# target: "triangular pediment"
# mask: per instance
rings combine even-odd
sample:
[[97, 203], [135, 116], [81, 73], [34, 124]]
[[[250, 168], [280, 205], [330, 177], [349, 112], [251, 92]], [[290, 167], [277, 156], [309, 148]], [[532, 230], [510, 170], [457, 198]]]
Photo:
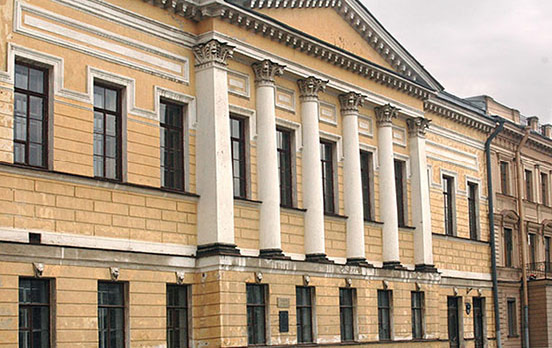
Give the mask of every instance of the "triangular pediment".
[[407, 79], [426, 86], [435, 90], [443, 90], [443, 88], [420, 63], [405, 50], [385, 29], [359, 1], [353, 0], [226, 0], [261, 14], [327, 43], [370, 61], [382, 67], [393, 71]]

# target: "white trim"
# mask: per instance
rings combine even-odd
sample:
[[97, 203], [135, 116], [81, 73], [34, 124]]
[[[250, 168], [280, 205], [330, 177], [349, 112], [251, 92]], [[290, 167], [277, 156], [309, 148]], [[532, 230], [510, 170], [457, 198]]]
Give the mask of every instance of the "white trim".
[[[392, 125], [392, 134], [393, 144], [404, 148], [406, 147], [407, 139], [407, 132], [405, 128], [396, 125]], [[395, 136], [396, 133], [397, 135], [397, 132], [401, 134], [402, 135], [402, 139]]]
[[[368, 137], [373, 138], [374, 132], [374, 125], [373, 118], [367, 115], [361, 114], [358, 115], [358, 119], [359, 127], [358, 125], [359, 133], [359, 134]], [[360, 127], [361, 122], [366, 122], [370, 124], [370, 129], [369, 131], [365, 131], [362, 127]]]
[[486, 273], [475, 272], [459, 271], [455, 270], [443, 269], [439, 268], [438, 270], [441, 274], [441, 277], [458, 278], [465, 279], [469, 279], [489, 281], [492, 280], [491, 275], [492, 274]]
[[[320, 122], [334, 126], [337, 126], [338, 118], [336, 105], [323, 101], [319, 101], [319, 109], [318, 107], [319, 113], [318, 118]], [[322, 114], [322, 108], [325, 108], [330, 110], [333, 111], [333, 118], [329, 118]]]
[[[319, 133], [319, 137], [323, 139], [328, 140], [335, 143], [336, 145], [336, 158], [337, 162], [342, 162], [344, 157], [343, 156], [342, 136], [320, 130]], [[335, 167], [336, 171], [337, 171], [337, 166]]]
[[187, 105], [187, 119], [188, 129], [196, 129], [197, 125], [196, 99], [195, 97], [172, 90], [159, 86], [154, 86], [155, 94], [155, 100], [154, 111], [157, 116], [156, 120], [159, 121], [159, 113], [160, 109], [159, 106], [160, 98], [164, 98], [182, 103]]
[[[235, 70], [227, 69], [228, 87], [228, 91], [229, 93], [237, 96], [244, 97], [249, 99], [250, 97], [250, 84], [249, 75], [240, 72]], [[244, 85], [245, 92], [240, 92], [236, 90], [232, 90], [230, 80], [231, 82], [231, 76], [235, 76], [239, 78], [242, 78], [245, 82], [245, 87]]]
[[375, 173], [377, 172], [379, 168], [378, 157], [378, 148], [375, 146], [370, 145], [362, 143], [359, 143], [359, 149], [362, 151], [368, 152], [372, 153], [372, 160], [373, 172]]
[[[45, 10], [16, 0], [14, 11], [14, 32], [25, 35], [88, 55], [137, 70], [147, 72], [163, 78], [187, 84], [189, 83], [189, 61], [187, 57], [177, 55], [159, 48], [147, 45], [129, 38], [118, 35], [90, 25], [85, 25], [81, 22]], [[94, 34], [93, 36], [27, 15], [23, 18], [23, 10], [74, 28]], [[98, 38], [105, 37], [111, 40], [125, 44], [123, 46]], [[134, 47], [142, 51], [153, 53], [155, 56], [132, 49], [124, 46]], [[118, 56], [112, 53], [124, 55], [135, 60], [131, 61]], [[173, 63], [156, 56], [165, 57], [182, 64]], [[165, 70], [155, 68], [160, 64]], [[91, 44], [100, 49], [94, 49], [89, 46]], [[45, 34], [44, 31], [48, 31], [54, 35]], [[42, 30], [31, 29], [30, 26], [41, 29]], [[63, 39], [59, 36], [64, 36], [70, 40]], [[155, 64], [150, 63], [153, 59]], [[28, 26], [23, 26], [23, 22]], [[172, 73], [166, 70], [174, 71]], [[140, 61], [144, 64], [135, 61]]]
[[41, 244], [102, 249], [109, 250], [138, 252], [153, 253], [169, 255], [196, 255], [197, 246], [171, 244], [146, 241], [141, 241], [118, 238], [112, 238], [96, 236], [88, 236], [75, 234], [51, 232], [39, 230], [29, 230], [6, 228], [0, 228], [0, 241], [17, 242], [29, 243], [29, 232], [41, 233]]
[[456, 149], [430, 140], [426, 140], [426, 146], [427, 158], [430, 159], [450, 164], [455, 166], [464, 168], [469, 169], [476, 172], [479, 172], [479, 159], [477, 155], [467, 152]]
[[248, 123], [249, 137], [250, 141], [254, 141], [257, 137], [258, 134], [256, 124], [257, 126], [256, 117], [256, 112], [255, 110], [239, 106], [233, 104], [229, 104], [229, 112], [237, 115], [245, 117], [248, 119]]
[[405, 181], [409, 181], [411, 176], [410, 159], [411, 158], [407, 155], [402, 154], [394, 152], [393, 155], [394, 159], [397, 159], [402, 161], [405, 162]]
[[[276, 108], [278, 108], [288, 112], [295, 113], [296, 104], [295, 95], [295, 91], [281, 86], [276, 85], [275, 90], [275, 104]], [[291, 98], [291, 107], [289, 107], [283, 104], [279, 103], [278, 95], [278, 91], [289, 94], [291, 95], [290, 100]]]
[[468, 137], [463, 134], [459, 133], [453, 131], [434, 124], [431, 124], [429, 128], [426, 131], [427, 133], [446, 138], [454, 141], [474, 148], [475, 149], [483, 151], [484, 149], [484, 142], [479, 141]]
[[303, 147], [302, 136], [301, 124], [296, 122], [281, 118], [276, 117], [276, 125], [281, 127], [290, 129], [294, 131], [295, 147], [295, 152], [297, 153], [301, 152]]

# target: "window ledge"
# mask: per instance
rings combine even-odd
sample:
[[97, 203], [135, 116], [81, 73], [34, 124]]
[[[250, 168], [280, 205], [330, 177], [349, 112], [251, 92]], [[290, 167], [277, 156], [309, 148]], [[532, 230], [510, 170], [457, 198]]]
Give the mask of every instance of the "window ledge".
[[383, 225], [384, 223], [379, 221], [373, 220], [364, 220], [364, 223], [367, 224], [372, 224]]
[[415, 230], [415, 227], [412, 226], [402, 225], [397, 226], [401, 229], [411, 230]]
[[342, 219], [348, 219], [348, 216], [338, 214], [334, 213], [332, 213], [324, 212], [324, 216], [326, 217]]
[[287, 210], [295, 212], [306, 212], [307, 210], [308, 209], [294, 207], [290, 206], [280, 205], [280, 208], [284, 210]]

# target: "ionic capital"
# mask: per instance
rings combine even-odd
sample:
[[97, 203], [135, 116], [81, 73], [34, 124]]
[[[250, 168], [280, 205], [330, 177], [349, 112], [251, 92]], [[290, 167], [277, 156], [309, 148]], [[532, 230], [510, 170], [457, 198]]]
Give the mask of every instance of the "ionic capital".
[[338, 96], [341, 108], [341, 113], [346, 114], [354, 113], [358, 115], [359, 109], [363, 104], [364, 100], [364, 96], [358, 93], [354, 92], [348, 92], [350, 93], [341, 94]]
[[376, 116], [376, 123], [378, 127], [384, 127], [391, 126], [392, 124], [392, 119], [397, 117], [399, 109], [390, 105], [391, 104], [387, 104], [382, 106], [376, 107], [374, 108]]
[[267, 59], [266, 59], [261, 62], [253, 63], [252, 68], [255, 74], [255, 83], [258, 85], [273, 85], [275, 82], [275, 77], [283, 74], [285, 66], [275, 63]]
[[311, 76], [305, 79], [300, 79], [297, 81], [300, 93], [300, 97], [302, 100], [309, 99], [317, 100], [319, 92], [325, 91], [326, 84], [329, 82]]
[[425, 137], [426, 131], [430, 124], [431, 120], [421, 117], [417, 117], [415, 118], [408, 118], [406, 121], [408, 129], [408, 132], [409, 136]]
[[215, 39], [213, 39], [205, 43], [199, 44], [193, 47], [193, 51], [195, 58], [195, 64], [196, 68], [204, 67], [210, 65], [217, 65], [225, 67], [227, 64], [227, 59], [232, 58], [234, 46], [219, 41]]

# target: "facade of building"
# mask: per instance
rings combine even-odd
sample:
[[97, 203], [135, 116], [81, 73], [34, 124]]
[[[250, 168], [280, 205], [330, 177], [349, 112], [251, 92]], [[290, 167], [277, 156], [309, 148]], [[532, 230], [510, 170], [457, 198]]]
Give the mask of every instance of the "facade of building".
[[[496, 347], [484, 143], [497, 125], [476, 103], [451, 96], [356, 0], [328, 1], [263, 1], [6, 0], [1, 8], [0, 44], [0, 347], [221, 347], [317, 345], [322, 346]], [[515, 299], [515, 314], [520, 315], [518, 270], [500, 266], [501, 296]], [[537, 151], [549, 152], [550, 140], [532, 134]], [[506, 212], [495, 230], [502, 234], [513, 215]], [[493, 158], [513, 155], [500, 141]], [[537, 243], [544, 243], [548, 227], [539, 229]], [[508, 302], [500, 301], [501, 316], [506, 316]], [[531, 209], [544, 212], [546, 204], [533, 204]], [[503, 335], [503, 341], [519, 345], [520, 341]], [[547, 173], [543, 163], [534, 182]], [[539, 217], [532, 223], [549, 227]], [[540, 248], [535, 266], [545, 254]], [[511, 199], [496, 193], [499, 202]], [[510, 124], [511, 134], [521, 132]]]

